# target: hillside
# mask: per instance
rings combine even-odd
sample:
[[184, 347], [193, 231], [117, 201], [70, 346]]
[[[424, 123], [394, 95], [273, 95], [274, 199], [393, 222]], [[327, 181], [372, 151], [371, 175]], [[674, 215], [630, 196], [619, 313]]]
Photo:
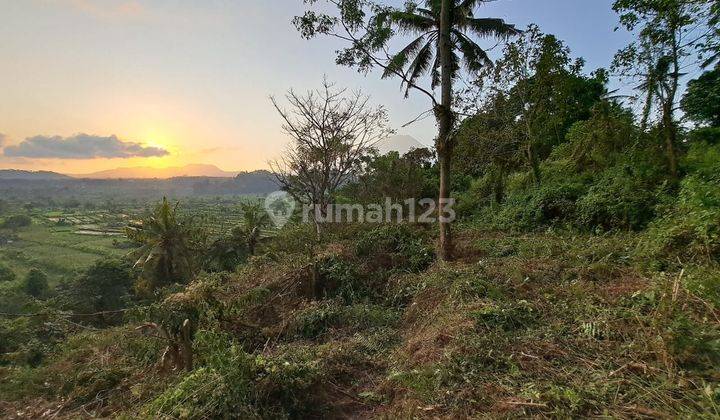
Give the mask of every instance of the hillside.
[[[644, 269], [649, 260], [634, 251], [641, 237], [625, 234], [603, 236], [548, 234], [515, 235], [466, 228], [458, 236], [461, 252], [456, 263], [433, 262], [429, 247], [429, 232], [401, 227], [369, 228], [357, 226], [333, 231], [333, 240], [324, 244], [315, 265], [303, 257], [305, 240], [312, 240], [313, 231], [288, 230], [265, 250], [286, 255], [281, 261], [258, 259], [234, 274], [206, 275], [146, 311], [168, 326], [187, 317], [198, 327], [193, 344], [200, 367], [190, 373], [164, 373], [155, 367], [163, 342], [140, 334], [132, 324], [102, 331], [81, 332], [42, 368], [29, 375], [5, 371], [1, 391], [13, 399], [0, 407], [6, 416], [19, 411], [34, 417], [48, 411], [60, 418], [94, 416], [201, 417], [248, 416], [273, 417], [278, 413], [297, 418], [464, 418], [468, 416], [513, 417], [586, 417], [663, 418], [691, 416], [717, 409], [703, 384], [716, 378], [711, 354], [701, 350], [719, 336], [715, 312], [702, 303], [705, 297], [690, 285], [702, 280], [703, 269], [692, 269], [679, 276]], [[100, 401], [92, 397], [100, 391], [104, 396]]]
[[252, 172], [242, 172], [233, 177], [207, 177], [201, 176], [193, 177], [187, 176], [163, 179], [150, 178], [142, 179], [99, 179], [75, 178], [60, 176], [56, 178], [0, 178], [0, 195], [31, 201], [46, 202], [48, 198], [63, 200], [70, 198], [94, 201], [102, 199], [124, 200], [137, 198], [154, 200], [163, 196], [179, 198], [184, 197], [218, 195], [244, 195], [267, 194], [279, 189], [270, 173], [266, 171], [254, 171]]
[[29, 171], [13, 169], [0, 169], [0, 180], [52, 180], [69, 179], [69, 176], [49, 171]]
[[149, 167], [136, 167], [120, 168], [85, 174], [71, 175], [77, 178], [100, 179], [165, 179], [177, 177], [211, 177], [230, 178], [236, 176], [238, 172], [230, 172], [224, 171], [213, 165], [201, 164], [190, 164], [180, 167], [155, 168]]
[[423, 144], [418, 140], [411, 136], [407, 135], [395, 135], [382, 140], [375, 145], [379, 153], [383, 155], [389, 152], [394, 151], [398, 152], [402, 155], [413, 149], [432, 147]]

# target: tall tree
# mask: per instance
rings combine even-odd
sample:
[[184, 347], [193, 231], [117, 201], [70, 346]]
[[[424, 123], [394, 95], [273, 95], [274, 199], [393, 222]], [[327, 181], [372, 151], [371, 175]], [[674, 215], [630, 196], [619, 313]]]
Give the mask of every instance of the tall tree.
[[[465, 121], [458, 134], [459, 146], [463, 151], [462, 156], [474, 156], [477, 172], [494, 176], [496, 197], [502, 199], [503, 180], [507, 171], [515, 168], [519, 162], [529, 171], [536, 185], [541, 183], [540, 161], [548, 157], [553, 148], [564, 141], [567, 131], [574, 122], [588, 118], [592, 108], [606, 92], [605, 86], [606, 78], [604, 71], [597, 71], [590, 77], [582, 73], [584, 62], [581, 58], [573, 60], [568, 47], [553, 35], [542, 33], [537, 25], [530, 25], [521, 36], [506, 45], [502, 54], [493, 67], [484, 69], [465, 94], [466, 111], [476, 114]], [[471, 150], [476, 143], [483, 146], [475, 150]], [[465, 159], [465, 165], [472, 159]]]
[[272, 170], [280, 186], [298, 202], [315, 206], [314, 218], [317, 234], [321, 232], [320, 226], [327, 213], [328, 206], [333, 203], [336, 190], [352, 178], [359, 169], [363, 158], [377, 142], [389, 136], [393, 132], [388, 127], [387, 111], [383, 106], [373, 107], [370, 103], [370, 97], [358, 92], [351, 93], [344, 89], [339, 89], [325, 79], [322, 88], [302, 94], [291, 91], [285, 96], [292, 110], [287, 110], [272, 97], [273, 104], [284, 121], [283, 129], [293, 139], [293, 143], [280, 160], [271, 163]]
[[[452, 257], [451, 221], [443, 217], [443, 209], [450, 204], [450, 175], [454, 142], [453, 135], [456, 119], [453, 109], [453, 84], [460, 73], [462, 63], [469, 72], [475, 72], [491, 63], [486, 51], [475, 42], [473, 38], [498, 38], [505, 39], [519, 33], [514, 26], [494, 18], [475, 18], [473, 11], [487, 0], [426, 0], [423, 7], [412, 1], [408, 1], [403, 9], [397, 9], [367, 0], [326, 0], [337, 7], [338, 15], [330, 15], [309, 10], [302, 16], [295, 19], [294, 23], [304, 38], [311, 38], [317, 35], [329, 35], [348, 41], [352, 46], [338, 52], [337, 63], [354, 67], [366, 72], [375, 66], [384, 69], [383, 77], [397, 77], [401, 79], [407, 94], [414, 89], [426, 95], [432, 101], [432, 110], [438, 125], [436, 144], [440, 171], [438, 208], [440, 213], [439, 254], [444, 260]], [[396, 54], [390, 54], [387, 43], [397, 34], [404, 35], [413, 35], [414, 39]], [[422, 87], [419, 77], [430, 74], [430, 87]], [[436, 98], [434, 91], [440, 87], [440, 100]], [[306, 3], [316, 3], [317, 0], [307, 0]]]
[[694, 121], [701, 124], [708, 124], [715, 127], [720, 127], [720, 67], [710, 71], [706, 72], [698, 78], [690, 81], [685, 95], [682, 100], [682, 107], [688, 117]]
[[646, 125], [652, 106], [656, 103], [661, 115], [660, 121], [662, 128], [669, 171], [671, 178], [678, 178], [678, 127], [675, 113], [677, 106], [680, 82], [685, 70], [698, 62], [703, 57], [696, 55], [697, 50], [712, 53], [706, 49], [714, 43], [719, 32], [713, 23], [717, 7], [714, 0], [616, 0], [613, 5], [613, 9], [620, 14], [620, 23], [629, 31], [638, 31], [638, 41], [633, 42], [617, 54], [614, 61], [614, 68], [625, 77], [641, 79], [640, 89], [644, 90], [646, 95], [642, 125]]

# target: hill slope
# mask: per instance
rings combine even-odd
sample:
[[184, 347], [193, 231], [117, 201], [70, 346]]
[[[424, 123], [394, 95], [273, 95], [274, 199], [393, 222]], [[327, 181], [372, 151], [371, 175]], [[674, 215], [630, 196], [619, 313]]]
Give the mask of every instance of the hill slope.
[[46, 171], [31, 171], [11, 169], [0, 169], [0, 179], [9, 180], [50, 180], [69, 179], [69, 176], [54, 172]]
[[[700, 417], [717, 412], [716, 342], [719, 338], [717, 316], [708, 300], [716, 291], [699, 291], [690, 286], [701, 270], [678, 275], [641, 271], [633, 262], [638, 236], [633, 234], [602, 235], [514, 234], [477, 231], [458, 232], [459, 261], [451, 263], [432, 262], [427, 231], [398, 227], [353, 228], [334, 232], [334, 240], [320, 248], [315, 262], [303, 258], [307, 251], [296, 228], [289, 238], [279, 237], [273, 247], [292, 259], [256, 259], [233, 274], [200, 276], [186, 290], [169, 296], [154, 309], [152, 322], [178, 323], [187, 317], [197, 325], [193, 347], [197, 367], [189, 373], [159, 371], [156, 363], [165, 341], [138, 334], [135, 323], [102, 331], [81, 332], [55, 359], [35, 370], [0, 371], [0, 391], [9, 396], [0, 413], [25, 412], [29, 417], [50, 410], [62, 418], [90, 417], [213, 418], [239, 417], [298, 418], [669, 418]], [[306, 236], [311, 243], [315, 233], [309, 228]]]
[[102, 171], [86, 174], [72, 175], [77, 178], [100, 179], [150, 179], [152, 178], [163, 179], [179, 177], [221, 177], [228, 178], [236, 176], [238, 172], [232, 172], [224, 171], [213, 165], [203, 164], [191, 164], [180, 167], [157, 168], [145, 167], [134, 167], [120, 168]]

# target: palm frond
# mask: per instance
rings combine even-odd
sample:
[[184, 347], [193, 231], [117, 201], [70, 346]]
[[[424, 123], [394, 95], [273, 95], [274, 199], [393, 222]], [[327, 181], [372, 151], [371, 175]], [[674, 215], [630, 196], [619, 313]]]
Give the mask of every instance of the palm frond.
[[432, 30], [435, 26], [435, 21], [428, 17], [405, 11], [397, 11], [390, 13], [389, 17], [391, 22], [395, 24], [402, 32], [413, 33], [423, 33]]
[[386, 78], [398, 72], [402, 71], [407, 64], [410, 58], [415, 55], [420, 48], [425, 39], [423, 35], [414, 40], [399, 52], [392, 57], [383, 73], [382, 78]]
[[459, 31], [453, 31], [453, 33], [457, 47], [463, 55], [463, 61], [468, 71], [475, 72], [486, 66], [491, 66], [492, 62], [486, 52], [476, 43]]
[[431, 71], [431, 88], [434, 89], [440, 85], [441, 81], [441, 66], [440, 57], [438, 53], [435, 58]]
[[418, 77], [427, 72], [430, 66], [433, 55], [432, 42], [427, 42], [418, 53], [408, 69], [408, 74], [407, 79], [409, 83], [407, 85], [405, 94], [406, 98], [409, 94], [410, 84], [415, 83]]
[[507, 24], [503, 19], [497, 18], [471, 18], [469, 19], [465, 19], [464, 22], [460, 22], [459, 26], [470, 31], [479, 37], [484, 38], [491, 38], [489, 37], [504, 39], [521, 34], [521, 31], [511, 24]]
[[465, 12], [466, 13], [471, 14], [473, 9], [480, 5], [481, 4], [486, 2], [488, 0], [464, 0], [456, 6], [456, 10], [461, 10]]

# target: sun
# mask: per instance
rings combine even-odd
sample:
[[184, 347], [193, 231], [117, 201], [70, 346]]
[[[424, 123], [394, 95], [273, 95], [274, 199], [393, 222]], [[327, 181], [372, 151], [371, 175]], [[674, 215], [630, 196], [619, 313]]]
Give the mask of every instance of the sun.
[[176, 151], [171, 136], [165, 131], [154, 129], [150, 129], [143, 137], [143, 142], [144, 146], [157, 148], [167, 150], [170, 154], [159, 157], [151, 157], [145, 158], [143, 163], [147, 166], [158, 168], [166, 167], [172, 165], [175, 161]]

